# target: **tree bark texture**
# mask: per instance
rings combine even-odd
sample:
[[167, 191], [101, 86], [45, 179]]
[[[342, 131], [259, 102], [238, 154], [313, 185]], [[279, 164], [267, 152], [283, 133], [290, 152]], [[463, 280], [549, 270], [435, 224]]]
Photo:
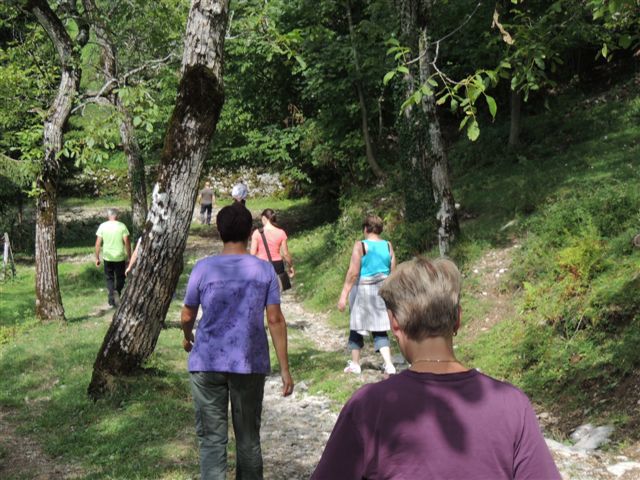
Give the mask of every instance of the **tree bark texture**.
[[514, 147], [518, 146], [520, 137], [521, 123], [522, 93], [515, 90], [511, 90], [510, 95], [510, 130], [508, 143], [509, 147]]
[[[404, 156], [408, 158], [410, 168], [408, 181], [420, 183], [412, 188], [423, 188], [423, 195], [416, 199], [426, 204], [411, 208], [408, 202], [415, 201], [410, 196], [417, 196], [416, 192], [406, 192], [407, 209], [407, 220], [424, 215], [434, 216], [437, 221], [437, 232], [440, 255], [446, 255], [459, 229], [453, 194], [451, 189], [449, 168], [436, 109], [435, 97], [431, 95], [423, 95], [420, 107], [411, 106], [404, 111], [405, 123], [400, 133]], [[428, 30], [431, 2], [427, 0], [420, 1], [401, 0], [397, 2], [403, 39], [403, 43], [410, 47], [412, 52], [417, 52], [418, 59], [417, 68], [415, 62], [408, 65], [409, 73], [404, 76], [407, 98], [414, 92], [416, 87], [426, 81], [432, 73], [432, 59], [429, 49]], [[424, 199], [425, 194], [431, 198], [427, 203]], [[412, 214], [412, 209], [417, 211]]]
[[[449, 165], [444, 146], [439, 120], [437, 115], [435, 95], [423, 95], [421, 102], [423, 111], [427, 120], [429, 133], [426, 145], [427, 150], [426, 155], [430, 164], [433, 193], [434, 200], [438, 206], [437, 218], [438, 222], [438, 239], [440, 256], [445, 256], [449, 252], [451, 244], [459, 232], [459, 224], [455, 207], [455, 202], [451, 186]], [[430, 50], [428, 31], [430, 17], [427, 10], [421, 27], [418, 52], [420, 59], [420, 82], [425, 83], [432, 73], [432, 56]]]
[[371, 170], [378, 179], [384, 179], [385, 176], [375, 157], [369, 130], [368, 119], [368, 110], [366, 104], [362, 82], [362, 77], [355, 40], [355, 32], [353, 24], [351, 9], [351, 1], [347, 0], [346, 7], [352, 53], [356, 78], [354, 80], [360, 106], [363, 137], [365, 145], [366, 157]]
[[[420, 250], [424, 249], [436, 230], [435, 218], [436, 210], [433, 200], [433, 190], [427, 154], [427, 147], [425, 143], [429, 137], [429, 125], [422, 109], [415, 105], [411, 105], [404, 110], [398, 119], [399, 146], [402, 165], [403, 185], [405, 201], [405, 220], [410, 227], [408, 231], [415, 235], [416, 247]], [[418, 49], [418, 2], [410, 0], [398, 0], [396, 3], [400, 17], [401, 43], [409, 47], [415, 53]], [[404, 87], [402, 98], [409, 98], [414, 92], [420, 77], [419, 64], [413, 63], [407, 66], [408, 70], [403, 79]]]
[[152, 202], [142, 239], [140, 254], [123, 295], [96, 359], [88, 393], [94, 400], [104, 394], [114, 376], [127, 374], [137, 370], [153, 351], [183, 267], [182, 259], [197, 193], [197, 184], [202, 168], [203, 160], [217, 123], [224, 99], [222, 74], [224, 39], [228, 17], [228, 0], [192, 0], [186, 31], [184, 52], [182, 62], [182, 78], [179, 85], [175, 109], [169, 123], [162, 154], [159, 176], [153, 191]]
[[147, 205], [147, 194], [144, 165], [139, 146], [137, 142], [131, 114], [123, 103], [116, 90], [119, 86], [117, 51], [94, 0], [83, 0], [84, 7], [91, 20], [97, 39], [102, 51], [103, 74], [107, 82], [111, 82], [111, 86], [108, 90], [108, 100], [116, 108], [119, 118], [119, 130], [125, 156], [127, 160], [131, 205], [132, 210], [133, 236], [135, 238], [142, 233], [148, 212]]
[[61, 21], [45, 0], [32, 0], [25, 3], [23, 8], [32, 13], [51, 39], [57, 52], [61, 67], [61, 74], [57, 94], [45, 118], [43, 138], [44, 150], [40, 171], [36, 180], [37, 191], [36, 208], [35, 258], [36, 270], [36, 317], [42, 320], [64, 320], [64, 310], [59, 287], [56, 244], [57, 190], [60, 167], [59, 156], [63, 142], [63, 130], [69, 118], [73, 104], [78, 92], [81, 77], [79, 48], [86, 42], [89, 33], [82, 25], [75, 43], [70, 37]]

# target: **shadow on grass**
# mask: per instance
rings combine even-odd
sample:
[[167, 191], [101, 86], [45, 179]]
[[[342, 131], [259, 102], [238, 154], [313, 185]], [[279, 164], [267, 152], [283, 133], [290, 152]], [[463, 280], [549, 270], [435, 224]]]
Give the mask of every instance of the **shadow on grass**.
[[39, 347], [39, 351], [31, 353], [25, 345], [17, 347], [13, 355], [4, 355], [0, 361], [2, 393], [2, 404], [17, 407], [16, 418], [19, 422], [21, 431], [31, 434], [51, 456], [59, 456], [82, 466], [87, 472], [86, 478], [160, 478], [165, 471], [183, 471], [192, 477], [197, 471], [197, 449], [195, 445], [195, 435], [192, 431], [193, 415], [186, 374], [179, 374], [164, 365], [148, 369], [143, 373], [119, 380], [116, 393], [94, 404], [87, 398], [86, 387], [89, 381], [91, 365], [98, 347], [94, 342], [56, 338], [54, 348]]

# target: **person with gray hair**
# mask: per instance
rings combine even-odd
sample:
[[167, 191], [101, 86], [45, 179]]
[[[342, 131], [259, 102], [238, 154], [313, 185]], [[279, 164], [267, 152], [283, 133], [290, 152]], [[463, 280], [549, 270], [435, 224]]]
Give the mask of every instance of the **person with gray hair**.
[[248, 188], [243, 182], [239, 182], [233, 186], [231, 194], [234, 201], [243, 205], [245, 205], [248, 194]]
[[461, 276], [455, 264], [447, 259], [430, 260], [418, 258], [399, 265], [384, 282], [379, 291], [389, 313], [391, 328], [401, 351], [410, 365], [409, 369], [380, 382], [366, 385], [356, 392], [342, 410], [312, 478], [333, 480], [371, 478], [526, 479], [560, 480], [560, 476], [540, 430], [535, 413], [526, 395], [515, 387], [466, 367], [456, 358], [453, 343], [461, 322], [460, 294]]
[[118, 211], [110, 207], [107, 211], [108, 220], [100, 225], [96, 233], [95, 250], [95, 264], [98, 268], [101, 263], [100, 257], [101, 247], [104, 264], [104, 270], [108, 294], [108, 304], [113, 307], [117, 306], [125, 281], [125, 271], [127, 259], [131, 257], [131, 251], [130, 234], [125, 224], [117, 220]]

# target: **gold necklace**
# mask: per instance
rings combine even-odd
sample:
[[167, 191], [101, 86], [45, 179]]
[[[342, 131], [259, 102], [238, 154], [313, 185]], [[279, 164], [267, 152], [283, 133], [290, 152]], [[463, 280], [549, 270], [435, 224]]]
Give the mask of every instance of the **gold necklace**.
[[412, 365], [416, 363], [426, 362], [439, 363], [453, 363], [458, 362], [458, 360], [454, 358], [455, 359], [432, 359], [427, 358], [423, 359], [417, 359], [411, 362], [411, 366]]

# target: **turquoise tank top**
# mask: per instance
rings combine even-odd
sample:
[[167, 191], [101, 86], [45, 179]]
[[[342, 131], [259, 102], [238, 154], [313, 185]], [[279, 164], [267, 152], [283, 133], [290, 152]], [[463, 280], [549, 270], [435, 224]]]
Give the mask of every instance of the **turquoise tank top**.
[[381, 240], [379, 241], [363, 240], [367, 247], [366, 255], [362, 256], [361, 264], [360, 277], [370, 277], [379, 274], [390, 275], [391, 258], [390, 249], [387, 241]]

